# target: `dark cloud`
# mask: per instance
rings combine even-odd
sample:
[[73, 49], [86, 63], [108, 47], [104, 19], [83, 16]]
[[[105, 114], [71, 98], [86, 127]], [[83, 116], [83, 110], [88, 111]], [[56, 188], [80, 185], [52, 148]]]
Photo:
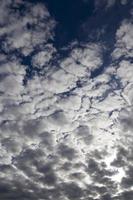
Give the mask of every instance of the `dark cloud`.
[[62, 185], [63, 191], [66, 196], [71, 200], [78, 199], [76, 198], [81, 199], [83, 195], [83, 191], [82, 190], [77, 184], [72, 182], [72, 183], [65, 184], [65, 183]]
[[121, 184], [122, 187], [125, 188], [131, 188], [133, 185], [133, 166], [128, 166], [128, 169], [126, 171], [126, 176], [122, 179]]
[[82, 125], [78, 127], [76, 131], [77, 136], [79, 139], [80, 141], [80, 139], [84, 141], [84, 143], [88, 144], [87, 145], [91, 144], [91, 143], [93, 139], [93, 135], [91, 134], [88, 126], [82, 126]]
[[101, 195], [101, 200], [111, 200], [112, 198], [110, 194], [106, 194], [102, 196]]
[[119, 147], [118, 150], [116, 159], [112, 161], [111, 165], [118, 167], [116, 168], [123, 167], [124, 167], [126, 163], [126, 159], [128, 152], [124, 147]]
[[66, 145], [62, 144], [61, 143], [58, 149], [58, 152], [60, 156], [61, 154], [62, 158], [67, 158], [69, 160], [74, 160], [72, 159], [76, 158], [76, 153], [75, 149], [72, 148]]
[[120, 198], [123, 200], [130, 199], [128, 200], [132, 200], [133, 195], [133, 191], [126, 191], [122, 193]]

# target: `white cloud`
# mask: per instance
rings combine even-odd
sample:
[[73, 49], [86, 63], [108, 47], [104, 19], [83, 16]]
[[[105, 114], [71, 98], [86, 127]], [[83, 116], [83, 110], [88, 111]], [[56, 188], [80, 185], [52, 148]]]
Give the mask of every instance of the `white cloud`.
[[123, 95], [127, 101], [129, 105], [132, 105], [133, 103], [133, 83], [132, 82], [128, 84], [127, 85], [124, 89], [123, 91]]
[[100, 45], [99, 43], [99, 45], [95, 44], [89, 44], [84, 47], [82, 48], [76, 48], [73, 50], [72, 51], [71, 55], [74, 60], [75, 60], [84, 66], [89, 70], [90, 70], [90, 71], [95, 69], [101, 66], [99, 65], [102, 65], [102, 49]]
[[[103, 63], [103, 56], [102, 45], [98, 43], [89, 43], [85, 45], [78, 45], [71, 50], [69, 55], [65, 58], [57, 60], [56, 64], [51, 64], [50, 61], [57, 58], [53, 56], [57, 51], [52, 45], [47, 43], [47, 39], [53, 37], [53, 29], [56, 23], [50, 16], [45, 6], [38, 4], [34, 5], [29, 3], [25, 3], [26, 9], [22, 17], [19, 12], [20, 11], [11, 13], [10, 0], [5, 6], [7, 6], [7, 15], [12, 17], [5, 24], [0, 32], [1, 35], [8, 34], [4, 42], [9, 54], [16, 49], [20, 52], [26, 55], [32, 52], [31, 63], [34, 71], [36, 67], [42, 70], [39, 76], [36, 72], [34, 77], [28, 77], [27, 70], [29, 66], [25, 66], [20, 63], [22, 58], [16, 56], [10, 57], [1, 55], [1, 60], [0, 75], [1, 79], [0, 90], [0, 150], [0, 176], [1, 180], [0, 187], [5, 187], [8, 192], [1, 193], [3, 199], [17, 198], [21, 200], [24, 195], [26, 199], [57, 199], [61, 200], [74, 199], [90, 199], [97, 196], [105, 199], [109, 190], [111, 198], [119, 192], [117, 186], [121, 183], [115, 179], [116, 172], [112, 171], [107, 165], [112, 157], [117, 160], [120, 145], [123, 145], [125, 136], [121, 136], [123, 130], [131, 133], [132, 129], [132, 101], [133, 97], [132, 86], [132, 64], [128, 61], [121, 61], [117, 66], [113, 63], [97, 77], [90, 78], [91, 72], [100, 67]], [[128, 46], [125, 55], [131, 50], [131, 34], [131, 28], [128, 21], [129, 32], [129, 36], [126, 36], [126, 28], [121, 28], [126, 25], [123, 23], [116, 33], [116, 49], [119, 42]], [[23, 1], [15, 1], [15, 6], [23, 5]], [[32, 30], [27, 30], [27, 23], [32, 26]], [[120, 88], [116, 87], [118, 81], [122, 84]], [[131, 144], [131, 136], [126, 144]], [[27, 85], [23, 82], [27, 77]], [[105, 194], [103, 198], [101, 187]], [[126, 160], [131, 159], [129, 154]], [[34, 51], [37, 46], [37, 52]], [[115, 76], [116, 80], [111, 77]]]
[[132, 43], [133, 37], [133, 26], [131, 21], [129, 20], [124, 20], [121, 25], [119, 29], [117, 30], [116, 35], [116, 45], [115, 45], [116, 47], [112, 54], [113, 58], [116, 59], [121, 58], [119, 57], [123, 56], [127, 58], [133, 57], [132, 56], [133, 52], [132, 48], [133, 50], [133, 41]]
[[129, 83], [132, 83], [133, 81], [133, 76], [132, 78], [133, 70], [133, 64], [131, 63], [129, 62], [131, 61], [124, 61], [120, 62], [120, 64], [117, 70], [117, 74], [121, 79], [122, 82], [124, 86]]
[[[71, 57], [67, 57], [69, 58], [64, 59], [60, 64], [63, 69], [67, 72], [75, 76], [80, 77], [84, 77], [84, 75], [90, 75], [90, 74], [87, 70], [86, 66], [84, 66], [81, 64], [77, 64], [73, 58]], [[76, 71], [75, 69], [76, 67]]]
[[58, 69], [51, 74], [51, 75], [46, 78], [45, 77], [42, 83], [44, 88], [44, 89], [56, 94], [65, 92], [70, 90], [71, 89], [76, 86], [76, 82], [78, 79], [71, 74], [66, 72], [65, 71], [61, 69]]
[[[5, 18], [5, 23], [7, 23], [0, 31], [0, 36], [4, 36], [6, 33], [6, 43], [4, 40], [3, 42], [5, 50], [8, 51], [14, 49], [19, 49], [22, 53], [26, 55], [33, 51], [36, 45], [43, 45], [41, 44], [47, 42], [48, 39], [52, 39], [53, 37], [53, 29], [55, 26], [55, 22], [50, 16], [48, 11], [44, 5], [43, 4], [39, 4], [33, 5], [35, 4], [21, 2], [16, 4], [18, 8], [16, 12], [13, 12], [11, 8], [8, 4], [10, 5], [11, 1], [10, 1], [6, 4], [8, 5], [4, 4], [4, 8], [2, 7], [1, 6], [1, 10], [5, 9], [7, 13], [6, 16], [10, 15], [9, 20]], [[25, 7], [23, 15], [24, 16], [21, 16], [21, 12], [19, 12], [19, 7], [24, 5]]]
[[45, 46], [45, 49], [39, 52], [34, 56], [33, 55], [32, 61], [32, 65], [38, 68], [41, 68], [47, 64], [48, 64], [48, 62], [52, 59], [53, 55], [53, 52], [54, 54], [56, 50], [55, 49], [52, 45], [49, 45]]
[[80, 97], [76, 95], [71, 95], [69, 96], [67, 98], [67, 96], [63, 98], [60, 98], [59, 101], [58, 106], [62, 109], [68, 112], [71, 110], [79, 110], [81, 105], [81, 97]]

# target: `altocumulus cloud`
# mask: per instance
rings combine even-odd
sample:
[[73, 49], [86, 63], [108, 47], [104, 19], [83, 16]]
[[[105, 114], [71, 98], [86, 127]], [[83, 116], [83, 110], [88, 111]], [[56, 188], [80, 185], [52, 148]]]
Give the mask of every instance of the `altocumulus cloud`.
[[[1, 1], [0, 14], [0, 40], [1, 44], [0, 55], [0, 199], [5, 200], [77, 200], [123, 200], [132, 199], [133, 195], [133, 156], [133, 143], [132, 139], [133, 123], [133, 119], [132, 115], [133, 111], [133, 77], [132, 51], [133, 47], [132, 42], [133, 38], [132, 13], [130, 10], [130, 17], [121, 21], [115, 33], [115, 40], [110, 57], [110, 61], [105, 68], [104, 56], [107, 49], [106, 45], [103, 41], [72, 42], [66, 48], [69, 53], [61, 57], [57, 49], [53, 44], [55, 32], [54, 31], [57, 23], [51, 16], [44, 3], [33, 3], [20, 0], [8, 1]], [[106, 7], [111, 9], [116, 3], [116, 1], [105, 1]], [[97, 69], [102, 69], [97, 75], [92, 78], [91, 74]], [[129, 2], [122, 0], [119, 3], [125, 6]], [[98, 1], [94, 1], [99, 10], [100, 9]]]

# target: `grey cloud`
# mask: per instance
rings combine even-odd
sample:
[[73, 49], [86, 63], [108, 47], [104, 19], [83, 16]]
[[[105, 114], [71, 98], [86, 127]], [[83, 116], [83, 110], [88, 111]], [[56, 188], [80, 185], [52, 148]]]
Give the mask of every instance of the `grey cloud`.
[[73, 166], [74, 165], [70, 162], [67, 162], [67, 161], [61, 166], [61, 170], [66, 171], [71, 171], [71, 170]]
[[101, 195], [101, 200], [111, 200], [112, 198], [110, 194], [106, 194], [102, 196]]
[[49, 119], [54, 123], [61, 126], [67, 123], [67, 118], [66, 120], [65, 113], [63, 111], [59, 110], [58, 112], [58, 110], [52, 114]]
[[39, 136], [41, 139], [41, 141], [39, 145], [41, 148], [41, 146], [44, 147], [46, 146], [49, 150], [52, 148], [54, 142], [53, 139], [52, 134], [51, 134], [47, 132], [44, 132], [39, 135]]
[[[104, 179], [104, 176], [107, 176], [109, 177], [113, 175], [115, 173], [110, 171], [111, 170], [106, 170], [106, 163], [104, 166], [102, 162], [98, 163], [97, 161], [92, 158], [90, 160], [89, 158], [87, 169], [86, 167], [87, 172], [89, 172], [92, 176], [93, 177], [97, 179], [97, 181]], [[106, 180], [107, 177], [105, 177]]]
[[[105, 192], [102, 193], [100, 190], [100, 188], [95, 188], [96, 192], [100, 194], [101, 199], [106, 197], [108, 198], [112, 198], [112, 195], [116, 193], [117, 191], [117, 186], [118, 186], [116, 182], [111, 180], [113, 179], [112, 178], [115, 173], [115, 172], [108, 169], [106, 169], [106, 165], [103, 165], [101, 161], [101, 163], [96, 162], [94, 159], [89, 159], [87, 169], [86, 167], [86, 172], [89, 173], [90, 176], [95, 184], [102, 184], [104, 190], [103, 191], [105, 190]], [[105, 194], [107, 193], [108, 191], [109, 193], [110, 194]], [[106, 190], [104, 188], [105, 186]], [[102, 194], [105, 193], [104, 195]]]
[[126, 177], [122, 179], [121, 187], [122, 186], [124, 188], [131, 188], [133, 184], [133, 178], [131, 177]]
[[132, 200], [133, 195], [133, 191], [126, 191], [122, 193], [120, 197], [121, 200], [128, 200], [126, 199], [131, 200]]
[[88, 164], [87, 171], [91, 173], [92, 174], [93, 174], [99, 170], [98, 164], [94, 159], [90, 159]]
[[81, 188], [75, 183], [71, 183], [65, 184], [66, 183], [62, 184], [63, 191], [66, 196], [71, 200], [78, 199], [76, 198], [81, 199], [82, 199], [83, 195], [83, 192]]
[[85, 175], [79, 172], [75, 173], [77, 172], [70, 174], [70, 178], [72, 179], [76, 179], [79, 180], [77, 179], [81, 180]]
[[124, 188], [128, 188], [127, 189], [132, 187], [133, 183], [133, 167], [132, 166], [128, 166], [128, 169], [126, 171], [126, 177], [123, 178], [121, 182], [121, 186]]
[[131, 132], [133, 128], [133, 119], [132, 114], [133, 110], [132, 112], [132, 105], [130, 108], [121, 110], [119, 117], [120, 122], [124, 130], [126, 131], [130, 130]]
[[128, 154], [128, 150], [121, 146], [119, 147], [118, 148], [116, 156], [116, 159], [115, 157], [114, 161], [111, 162], [111, 165], [118, 167], [116, 168], [123, 167], [124, 167], [126, 163], [126, 159]]
[[81, 125], [77, 128], [76, 133], [76, 135], [78, 139], [79, 140], [83, 140], [85, 144], [89, 145], [89, 143], [90, 145], [93, 139], [93, 135], [91, 134], [88, 126]]
[[62, 157], [63, 158], [67, 158], [69, 160], [74, 160], [72, 159], [76, 158], [76, 153], [75, 149], [72, 148], [66, 145], [62, 144], [60, 144], [58, 150], [59, 148], [58, 152]]
[[43, 177], [39, 178], [39, 182], [40, 181], [45, 184], [51, 186], [55, 186], [56, 182], [57, 182], [57, 178], [55, 174], [51, 172], [49, 174], [45, 174]]

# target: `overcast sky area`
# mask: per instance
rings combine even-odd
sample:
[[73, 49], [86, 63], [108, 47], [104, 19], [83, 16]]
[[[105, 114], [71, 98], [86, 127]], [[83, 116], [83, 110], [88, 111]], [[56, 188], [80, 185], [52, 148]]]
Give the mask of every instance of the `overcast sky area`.
[[0, 200], [133, 200], [133, 0], [1, 0], [0, 3]]

